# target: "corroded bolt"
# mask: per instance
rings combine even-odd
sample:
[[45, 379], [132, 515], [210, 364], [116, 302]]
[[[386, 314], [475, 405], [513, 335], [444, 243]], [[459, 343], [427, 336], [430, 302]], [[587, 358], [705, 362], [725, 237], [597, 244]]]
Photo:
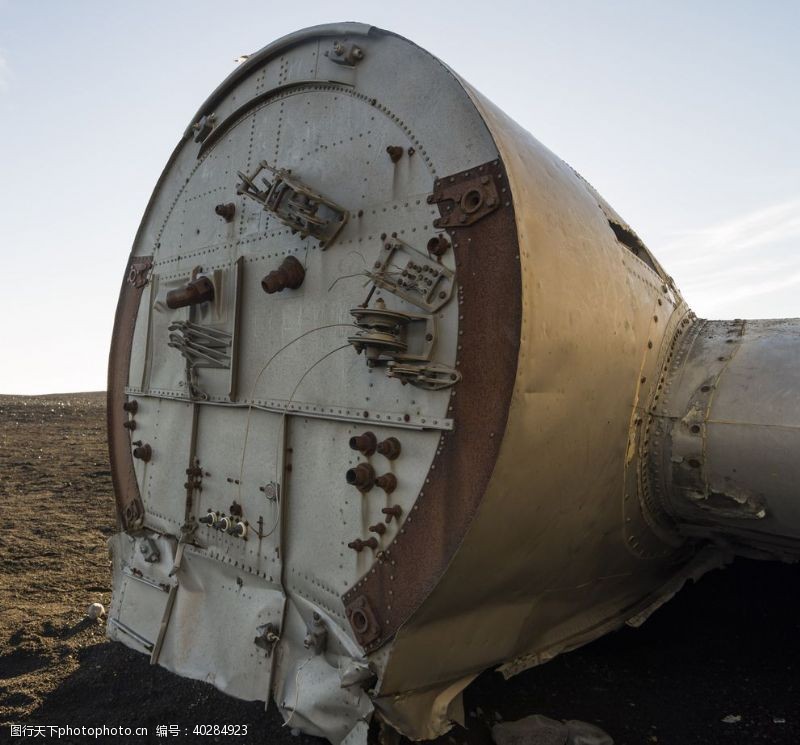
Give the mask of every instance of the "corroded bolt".
[[135, 430], [136, 428], [136, 422], [133, 420], [129, 420], [124, 422], [123, 422], [122, 426], [127, 429], [131, 431]]
[[348, 543], [348, 547], [356, 551], [357, 552], [361, 552], [365, 548], [370, 548], [374, 550], [378, 547], [378, 540], [374, 537], [370, 537], [368, 540], [357, 539]]
[[377, 439], [373, 432], [368, 431], [360, 435], [351, 437], [349, 441], [349, 447], [353, 450], [358, 451], [367, 456], [371, 455], [375, 452], [377, 444]]
[[232, 222], [235, 214], [235, 203], [227, 203], [225, 204], [219, 204], [215, 206], [215, 213], [224, 219], [228, 223]]
[[397, 163], [400, 159], [404, 152], [404, 148], [400, 146], [389, 146], [385, 149], [393, 163]]
[[395, 475], [391, 473], [387, 473], [377, 478], [376, 478], [374, 483], [381, 488], [388, 494], [392, 493], [397, 488], [397, 479]]
[[134, 458], [140, 459], [146, 463], [150, 461], [152, 456], [152, 447], [148, 444], [144, 444], [134, 448], [133, 453]]
[[385, 523], [377, 523], [377, 524], [369, 526], [369, 531], [377, 534], [382, 536], [387, 530]]
[[213, 526], [216, 520], [216, 516], [213, 512], [209, 511], [205, 516], [198, 518], [198, 522], [202, 524], [207, 524], [205, 525]]
[[287, 256], [283, 261], [278, 269], [271, 272], [264, 277], [261, 282], [263, 290], [269, 294], [279, 292], [287, 288], [292, 289], [297, 289], [302, 285], [305, 275], [305, 270], [300, 262], [293, 256]]
[[427, 249], [430, 254], [435, 256], [440, 257], [445, 253], [450, 246], [450, 242], [446, 236], [442, 234], [432, 237], [427, 244]]
[[136, 414], [138, 410], [138, 402], [135, 400], [131, 400], [123, 403], [122, 409], [127, 412], [132, 414]]
[[402, 513], [402, 508], [398, 505], [393, 505], [395, 506], [382, 508], [382, 513], [386, 515], [385, 521], [387, 524], [391, 522], [393, 518], [398, 521]]
[[397, 438], [390, 437], [377, 444], [377, 452], [390, 460], [394, 460], [400, 455], [401, 449], [401, 445]]
[[366, 463], [360, 463], [355, 467], [347, 470], [346, 475], [346, 479], [347, 483], [354, 486], [363, 492], [369, 491], [375, 483], [375, 475], [374, 470], [370, 464]]
[[189, 282], [182, 288], [172, 290], [166, 294], [166, 304], [169, 309], [176, 309], [182, 307], [194, 305], [204, 302], [210, 301], [214, 299], [214, 285], [208, 277], [202, 276]]

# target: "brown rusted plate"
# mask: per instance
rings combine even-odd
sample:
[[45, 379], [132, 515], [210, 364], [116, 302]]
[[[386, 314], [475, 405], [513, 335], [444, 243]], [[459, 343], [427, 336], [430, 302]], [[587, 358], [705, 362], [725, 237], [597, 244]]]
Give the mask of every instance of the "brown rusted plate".
[[359, 625], [351, 623], [358, 641], [370, 652], [388, 641], [416, 610], [438, 582], [461, 541], [477, 509], [494, 467], [505, 426], [517, 369], [521, 313], [521, 278], [515, 218], [503, 164], [498, 160], [438, 180], [434, 186], [434, 196], [443, 192], [441, 184], [472, 183], [486, 176], [500, 200], [499, 205], [465, 227], [447, 227], [456, 257], [458, 289], [460, 342], [457, 365], [464, 378], [452, 391], [450, 416], [455, 420], [455, 431], [443, 433], [440, 447], [419, 497], [397, 536], [368, 573], [342, 597], [350, 619], [355, 610]]
[[135, 325], [143, 290], [149, 280], [148, 275], [152, 265], [152, 257], [131, 257], [127, 266], [115, 317], [109, 361], [107, 393], [107, 422], [110, 464], [119, 521], [124, 529], [143, 516], [143, 506], [134, 470], [130, 429], [125, 427], [129, 414], [122, 408], [126, 401], [125, 388], [128, 382], [132, 343]]

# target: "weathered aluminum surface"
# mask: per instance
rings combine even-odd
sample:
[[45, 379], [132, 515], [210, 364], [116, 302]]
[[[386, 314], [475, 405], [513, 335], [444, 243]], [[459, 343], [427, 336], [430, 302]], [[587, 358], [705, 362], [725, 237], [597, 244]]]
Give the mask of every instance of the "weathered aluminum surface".
[[653, 476], [661, 508], [684, 535], [713, 541], [740, 553], [795, 561], [800, 555], [800, 503], [797, 498], [800, 481], [800, 462], [795, 455], [800, 451], [800, 367], [800, 319], [747, 321], [696, 321], [679, 347], [667, 374], [664, 399], [652, 414], [662, 446], [654, 453]]
[[[434, 737], [462, 716], [460, 692], [483, 669], [497, 665], [509, 676], [626, 623], [638, 624], [690, 578], [727, 561], [734, 550], [789, 557], [800, 525], [792, 491], [797, 475], [790, 465], [797, 426], [795, 359], [798, 321], [700, 326], [666, 273], [624, 220], [582, 178], [433, 57], [402, 38], [361, 24], [309, 28], [271, 44], [237, 69], [198, 110], [161, 176], [138, 231], [118, 311], [109, 371], [109, 437], [117, 503], [124, 532], [112, 539], [115, 580], [108, 633], [178, 673], [208, 680], [237, 697], [275, 700], [288, 723], [337, 743], [363, 741], [373, 712], [411, 738]], [[284, 174], [293, 188], [271, 203], [257, 181], [236, 190], [263, 160]], [[171, 309], [166, 296], [202, 276], [214, 286], [204, 302]], [[273, 277], [265, 294], [261, 280], [297, 261], [291, 283]], [[752, 382], [777, 369], [781, 373], [754, 396]], [[342, 219], [316, 224], [319, 204]], [[727, 494], [735, 515], [717, 510], [718, 494]], [[391, 437], [400, 447], [377, 448]]]

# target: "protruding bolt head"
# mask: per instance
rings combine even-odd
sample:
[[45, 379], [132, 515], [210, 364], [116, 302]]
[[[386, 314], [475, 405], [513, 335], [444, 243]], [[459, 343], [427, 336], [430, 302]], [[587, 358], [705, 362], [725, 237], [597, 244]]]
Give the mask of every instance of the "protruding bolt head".
[[136, 422], [133, 420], [129, 420], [124, 422], [123, 422], [122, 426], [127, 429], [131, 431], [135, 430], [136, 428]]
[[347, 483], [354, 486], [362, 492], [370, 491], [375, 483], [375, 473], [373, 467], [367, 463], [360, 463], [353, 468], [347, 470], [346, 475], [346, 479]]
[[403, 147], [391, 145], [386, 148], [386, 152], [387, 152], [390, 158], [393, 163], [397, 163], [405, 152]]
[[388, 494], [392, 493], [397, 488], [397, 479], [395, 475], [391, 473], [387, 473], [375, 479], [375, 484], [384, 490]]
[[234, 203], [223, 203], [215, 206], [215, 213], [224, 219], [228, 223], [232, 222], [234, 218], [236, 208]]
[[401, 445], [398, 439], [394, 437], [390, 437], [377, 444], [377, 452], [390, 460], [396, 459], [401, 454]]
[[378, 542], [375, 537], [371, 537], [367, 540], [357, 539], [348, 543], [348, 547], [356, 551], [356, 552], [360, 552], [365, 548], [370, 548], [374, 550], [378, 548]]
[[216, 516], [212, 511], [203, 516], [197, 519], [199, 523], [211, 526], [215, 524], [216, 520]]
[[130, 400], [123, 403], [123, 410], [127, 412], [132, 414], [136, 414], [138, 410], [138, 401], [134, 400]]
[[377, 439], [373, 432], [367, 431], [360, 435], [351, 437], [349, 441], [349, 447], [353, 450], [358, 451], [367, 456], [371, 455], [375, 452], [377, 445]]
[[398, 520], [402, 514], [402, 508], [398, 505], [394, 505], [394, 506], [382, 508], [382, 513], [386, 516], [385, 521], [388, 525], [393, 519]]
[[141, 460], [146, 463], [150, 461], [152, 456], [152, 447], [148, 444], [144, 444], [134, 448], [133, 453], [133, 457]]
[[385, 523], [377, 523], [377, 524], [369, 526], [369, 531], [377, 534], [381, 536], [386, 533], [387, 529]]

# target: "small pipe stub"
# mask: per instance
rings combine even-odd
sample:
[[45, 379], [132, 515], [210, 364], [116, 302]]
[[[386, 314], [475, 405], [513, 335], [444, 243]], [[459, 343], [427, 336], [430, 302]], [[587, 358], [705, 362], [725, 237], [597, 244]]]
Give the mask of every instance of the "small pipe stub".
[[214, 526], [215, 522], [216, 522], [217, 518], [216, 514], [210, 511], [204, 516], [198, 518], [198, 522], [205, 525]]
[[346, 480], [348, 484], [354, 486], [362, 492], [370, 491], [375, 483], [375, 473], [373, 467], [367, 463], [360, 463], [353, 468], [347, 470], [346, 475]]
[[222, 218], [228, 223], [232, 222], [235, 214], [235, 203], [225, 203], [223, 204], [219, 204], [215, 206], [215, 213]]
[[390, 158], [393, 163], [397, 163], [400, 159], [404, 153], [404, 148], [400, 146], [391, 146], [387, 146], [386, 151]]
[[393, 505], [395, 506], [382, 508], [381, 512], [386, 516], [385, 521], [387, 524], [391, 522], [393, 518], [398, 521], [402, 513], [402, 508], [398, 505]]
[[134, 448], [133, 453], [133, 457], [141, 460], [146, 463], [150, 461], [152, 457], [152, 447], [148, 444], [144, 443]]
[[287, 288], [292, 289], [297, 289], [302, 285], [305, 275], [305, 270], [300, 262], [293, 256], [286, 256], [278, 269], [271, 272], [264, 277], [261, 282], [263, 290], [268, 294], [279, 292]]
[[401, 449], [401, 445], [398, 439], [394, 437], [390, 437], [377, 444], [377, 452], [390, 460], [395, 460], [400, 455]]
[[356, 552], [360, 552], [365, 548], [370, 548], [374, 550], [378, 548], [378, 542], [375, 537], [371, 537], [367, 540], [357, 539], [348, 543], [348, 547], [356, 551]]
[[183, 307], [190, 306], [213, 300], [215, 295], [213, 282], [207, 277], [201, 276], [189, 282], [182, 288], [169, 291], [166, 296], [166, 303], [167, 307], [174, 310]]
[[397, 479], [395, 475], [391, 473], [387, 473], [377, 478], [376, 478], [374, 483], [382, 489], [388, 494], [392, 493], [397, 488]]
[[427, 244], [427, 249], [430, 254], [437, 257], [444, 255], [451, 244], [447, 237], [443, 234], [439, 234], [430, 239]]
[[372, 455], [376, 451], [377, 443], [377, 439], [374, 433], [367, 431], [360, 435], [351, 437], [349, 441], [349, 447], [353, 450], [360, 451], [363, 455], [368, 456]]

